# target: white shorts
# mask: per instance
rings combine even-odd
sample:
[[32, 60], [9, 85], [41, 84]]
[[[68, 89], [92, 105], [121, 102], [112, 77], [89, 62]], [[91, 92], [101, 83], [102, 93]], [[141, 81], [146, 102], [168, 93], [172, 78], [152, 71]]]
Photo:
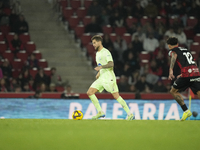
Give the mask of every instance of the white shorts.
[[107, 92], [114, 93], [119, 92], [118, 87], [115, 79], [115, 81], [106, 81], [102, 82], [102, 80], [98, 79], [94, 81], [90, 87], [97, 89], [100, 93], [105, 89]]

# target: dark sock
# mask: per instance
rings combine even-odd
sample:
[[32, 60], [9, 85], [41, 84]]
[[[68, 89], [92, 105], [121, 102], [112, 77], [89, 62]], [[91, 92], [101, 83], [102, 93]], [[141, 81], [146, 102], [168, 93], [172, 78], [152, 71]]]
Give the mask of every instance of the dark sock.
[[187, 104], [185, 104], [181, 106], [182, 110], [185, 111], [188, 109], [186, 105]]

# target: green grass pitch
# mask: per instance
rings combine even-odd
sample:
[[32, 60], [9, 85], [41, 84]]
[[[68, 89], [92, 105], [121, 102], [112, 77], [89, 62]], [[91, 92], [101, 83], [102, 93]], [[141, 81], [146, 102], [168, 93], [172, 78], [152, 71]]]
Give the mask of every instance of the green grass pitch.
[[173, 120], [167, 121], [145, 120], [135, 120], [131, 121], [121, 120], [77, 120], [79, 121], [60, 119], [0, 119], [0, 150], [200, 150], [200, 121], [186, 121], [182, 122]]

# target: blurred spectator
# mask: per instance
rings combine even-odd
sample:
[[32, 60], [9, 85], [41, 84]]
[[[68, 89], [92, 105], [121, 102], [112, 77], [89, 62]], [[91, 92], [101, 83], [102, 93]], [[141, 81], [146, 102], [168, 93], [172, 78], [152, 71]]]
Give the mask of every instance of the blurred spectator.
[[129, 42], [128, 47], [123, 53], [123, 60], [125, 63], [128, 58], [129, 52], [130, 52], [134, 53], [134, 56], [135, 54], [135, 52], [134, 52], [132, 43], [130, 43]]
[[39, 89], [41, 93], [43, 92], [47, 92], [48, 90], [48, 88], [46, 84], [45, 83], [41, 83]]
[[114, 45], [114, 49], [118, 52], [120, 62], [121, 61], [122, 61], [123, 58], [122, 57], [123, 52], [127, 49], [127, 44], [125, 40], [120, 36], [118, 35], [116, 39], [113, 44]]
[[20, 85], [16, 85], [14, 89], [14, 92], [17, 93], [21, 93], [22, 91], [21, 86]]
[[102, 23], [101, 22], [101, 26], [104, 26], [109, 24], [109, 21], [110, 17], [106, 10], [107, 9], [102, 9], [102, 13], [101, 14], [100, 19]]
[[141, 6], [141, 7], [145, 8], [148, 4], [149, 0], [141, 0], [139, 1]]
[[148, 86], [152, 88], [154, 84], [156, 84], [159, 78], [160, 77], [156, 75], [151, 72], [149, 72], [149, 66], [145, 66], [144, 70], [144, 74], [146, 77], [146, 81], [149, 85]]
[[157, 23], [155, 28], [157, 29], [155, 30], [157, 35], [158, 35], [158, 40], [164, 39], [163, 38], [164, 33], [165, 35], [166, 30], [165, 26], [162, 22], [158, 22], [160, 23]]
[[[123, 3], [125, 2], [122, 0], [118, 0], [117, 3], [115, 3], [113, 7], [115, 7], [115, 12], [118, 12], [120, 14], [118, 15], [122, 17], [120, 18], [126, 18], [127, 16], [127, 7], [125, 7]], [[116, 8], [115, 6], [116, 4]]]
[[200, 20], [198, 20], [198, 22], [195, 26], [193, 30], [194, 32], [194, 34], [196, 34], [200, 33]]
[[132, 70], [132, 69], [129, 63], [127, 61], [124, 65], [123, 69], [121, 73], [121, 75], [123, 75], [127, 77], [131, 76]]
[[69, 84], [68, 86], [67, 84], [66, 89], [61, 95], [61, 98], [66, 99], [75, 99], [79, 98], [79, 95], [74, 93], [72, 90], [72, 88]]
[[114, 15], [112, 17], [111, 15], [110, 22], [111, 26], [116, 27], [123, 27], [124, 25], [124, 20], [122, 16], [121, 17], [118, 11], [115, 11]]
[[161, 5], [158, 11], [159, 11], [159, 15], [162, 17], [166, 18], [168, 14], [168, 9], [166, 5], [166, 2], [163, 0], [162, 0]]
[[151, 18], [155, 18], [158, 14], [158, 9], [156, 5], [151, 1], [149, 1], [148, 4], [144, 9], [144, 15], [150, 17]]
[[10, 46], [10, 50], [13, 51], [14, 54], [16, 54], [21, 50], [23, 49], [23, 45], [17, 34], [14, 34], [14, 37], [12, 41], [11, 42]]
[[118, 87], [120, 92], [128, 92], [129, 88], [128, 81], [127, 82], [127, 77], [125, 75], [121, 75], [123, 76], [120, 76], [120, 81], [119, 79]]
[[139, 80], [135, 85], [135, 86], [137, 89], [138, 90], [140, 91], [138, 92], [147, 92], [149, 85], [146, 81], [146, 76], [145, 75], [141, 75], [140, 79]]
[[143, 50], [143, 44], [139, 39], [138, 35], [136, 35], [133, 40], [132, 42], [134, 54], [136, 54], [138, 56], [140, 52], [144, 51]]
[[143, 42], [146, 37], [145, 33], [142, 31], [142, 27], [140, 25], [139, 27], [138, 25], [137, 30], [136, 32], [132, 34], [132, 42], [135, 38], [135, 36], [138, 36], [139, 41]]
[[105, 34], [103, 40], [103, 46], [108, 49], [109, 47], [113, 47], [113, 44], [109, 36], [109, 34]]
[[38, 90], [37, 90], [34, 95], [29, 96], [28, 98], [33, 98], [38, 99], [42, 97], [42, 93]]
[[96, 22], [96, 18], [97, 17], [93, 16], [91, 18], [91, 23], [85, 26], [85, 33], [89, 33], [93, 34], [98, 33], [102, 33], [102, 29], [100, 25]]
[[167, 89], [162, 82], [162, 80], [158, 80], [158, 81], [154, 86], [153, 91], [156, 92], [160, 93], [161, 92], [167, 92]]
[[22, 90], [24, 92], [31, 92], [30, 87], [29, 89], [29, 84], [28, 83], [24, 83]]
[[135, 93], [136, 91], [137, 93], [137, 90], [135, 86], [136, 85], [130, 85], [129, 88], [129, 92]]
[[51, 83], [55, 84], [57, 86], [66, 86], [67, 85], [69, 81], [67, 80], [64, 82], [62, 82], [61, 76], [57, 74], [56, 69], [57, 68], [53, 67], [51, 69], [51, 77], [50, 75], [51, 79]]
[[150, 52], [154, 52], [155, 50], [159, 45], [159, 43], [157, 39], [155, 38], [154, 38], [153, 34], [149, 34], [148, 38], [145, 38], [143, 43], [143, 47], [145, 51]]
[[39, 68], [38, 61], [35, 57], [35, 54], [32, 53], [29, 57], [27, 61], [27, 67], [31, 69], [35, 67], [35, 68]]
[[11, 32], [13, 32], [15, 31], [15, 25], [18, 20], [19, 17], [16, 13], [15, 9], [12, 9], [12, 11], [9, 17], [9, 22], [10, 20], [9, 24], [10, 22]]
[[50, 77], [45, 74], [43, 68], [41, 68], [43, 67], [39, 68], [39, 70], [35, 77], [34, 85], [34, 89], [38, 89], [37, 88], [41, 83], [43, 83], [48, 86], [50, 83]]
[[0, 24], [1, 26], [5, 25], [9, 25], [9, 18], [2, 10], [1, 8], [0, 10]]
[[133, 72], [132, 73], [130, 77], [129, 75], [128, 81], [129, 85], [134, 85], [138, 82], [139, 78], [140, 75], [138, 70], [137, 70]]
[[142, 7], [141, 6], [139, 1], [137, 1], [136, 4], [132, 10], [132, 16], [136, 17], [138, 19], [142, 18], [143, 14], [144, 16], [144, 11]]
[[8, 77], [9, 78], [13, 77], [12, 76], [12, 67], [10, 65], [9, 61], [6, 59], [4, 59], [3, 64], [2, 63], [1, 68], [4, 76], [6, 74]]
[[127, 32], [131, 34], [131, 35], [137, 31], [137, 27], [136, 23], [132, 23], [130, 27], [126, 27], [128, 28], [127, 31]]
[[22, 78], [21, 83], [22, 81], [21, 86], [24, 87], [24, 84], [30, 82], [28, 81], [32, 78], [28, 69], [26, 67], [23, 71], [22, 76]]
[[28, 83], [30, 91], [35, 91], [34, 88], [34, 79], [31, 77]]
[[0, 92], [9, 92], [9, 89], [8, 84], [7, 86], [4, 78], [3, 78], [1, 79], [0, 80]]
[[10, 85], [10, 91], [14, 92], [16, 86], [19, 85], [17, 81], [17, 79], [13, 78], [12, 79]]
[[51, 83], [49, 87], [49, 91], [52, 92], [57, 92], [56, 87], [57, 86], [53, 83]]
[[108, 46], [108, 49], [110, 52], [113, 58], [114, 63], [117, 63], [118, 61], [119, 56], [118, 55], [117, 51], [115, 50], [114, 49], [111, 45], [109, 48]]
[[167, 31], [166, 31], [164, 35], [170, 37], [175, 37], [176, 35], [172, 26], [171, 25]]
[[125, 63], [127, 63], [131, 66], [130, 67], [131, 72], [135, 72], [133, 71], [140, 69], [140, 66], [138, 61], [137, 60], [137, 56], [133, 54], [134, 53], [130, 51], [128, 54], [128, 56], [126, 60], [125, 59]]
[[3, 72], [1, 68], [0, 69], [0, 79], [3, 78]]
[[24, 33], [29, 31], [28, 23], [26, 22], [24, 17], [25, 16], [21, 15], [20, 14], [19, 19], [15, 24], [15, 32], [18, 34]]
[[151, 60], [150, 64], [149, 73], [151, 73], [158, 76], [162, 76], [163, 71], [161, 66], [158, 65], [155, 59], [154, 59], [152, 60]]
[[99, 5], [97, 0], [94, 0], [88, 9], [87, 15], [92, 16], [94, 16], [98, 17], [100, 15], [102, 11], [102, 7]]
[[177, 32], [176, 37], [178, 38], [179, 44], [184, 45], [188, 44], [187, 43], [187, 38], [184, 32], [183, 33], [183, 29], [179, 27]]

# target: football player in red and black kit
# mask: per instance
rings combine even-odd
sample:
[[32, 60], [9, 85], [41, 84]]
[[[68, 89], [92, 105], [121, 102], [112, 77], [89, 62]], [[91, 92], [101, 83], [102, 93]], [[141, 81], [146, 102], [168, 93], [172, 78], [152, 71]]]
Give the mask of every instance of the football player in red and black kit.
[[174, 82], [171, 90], [170, 91], [170, 92], [174, 98], [178, 103], [181, 107], [184, 112], [182, 117], [181, 120], [182, 121], [186, 120], [186, 119], [192, 115], [191, 111], [189, 110], [184, 102], [183, 98], [180, 94], [179, 92], [184, 91], [188, 88], [191, 88], [194, 94], [198, 95], [199, 99], [200, 97], [200, 73], [198, 68], [195, 62], [191, 53], [187, 49], [182, 47], [178, 47], [178, 39], [175, 37], [170, 37], [169, 39], [168, 37], [167, 43], [170, 50], [169, 53], [170, 58], [171, 56], [171, 61], [169, 71], [169, 79], [172, 80], [176, 77], [173, 74], [173, 69], [176, 61], [181, 70], [181, 74], [177, 76], [177, 78]]

